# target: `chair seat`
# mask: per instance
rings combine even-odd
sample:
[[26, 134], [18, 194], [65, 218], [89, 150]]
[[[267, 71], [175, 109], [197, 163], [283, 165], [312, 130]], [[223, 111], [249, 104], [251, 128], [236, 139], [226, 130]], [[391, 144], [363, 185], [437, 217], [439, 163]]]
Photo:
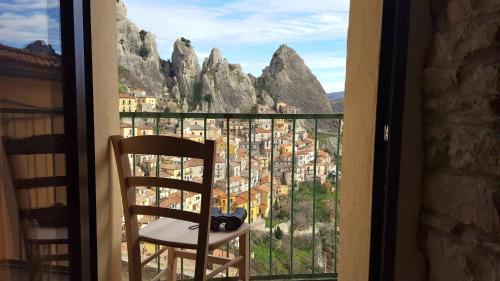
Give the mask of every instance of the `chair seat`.
[[[170, 247], [196, 249], [198, 245], [198, 228], [194, 229], [189, 228], [198, 224], [197, 223], [169, 218], [160, 218], [144, 227], [139, 230], [139, 240], [144, 242], [167, 246]], [[250, 224], [244, 223], [237, 230], [229, 232], [223, 231], [209, 233], [209, 249], [212, 250], [217, 248], [229, 241], [232, 240], [246, 232], [250, 229]]]
[[36, 240], [39, 244], [48, 243], [62, 243], [68, 240], [68, 232], [67, 227], [44, 227], [36, 225], [26, 227], [26, 235], [28, 240]]

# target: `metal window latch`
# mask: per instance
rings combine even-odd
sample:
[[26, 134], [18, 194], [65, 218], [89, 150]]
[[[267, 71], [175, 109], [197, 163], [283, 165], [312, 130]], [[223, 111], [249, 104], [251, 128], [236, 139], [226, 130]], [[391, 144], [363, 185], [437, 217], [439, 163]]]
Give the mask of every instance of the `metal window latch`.
[[385, 125], [384, 128], [384, 140], [387, 141], [389, 140], [389, 125]]

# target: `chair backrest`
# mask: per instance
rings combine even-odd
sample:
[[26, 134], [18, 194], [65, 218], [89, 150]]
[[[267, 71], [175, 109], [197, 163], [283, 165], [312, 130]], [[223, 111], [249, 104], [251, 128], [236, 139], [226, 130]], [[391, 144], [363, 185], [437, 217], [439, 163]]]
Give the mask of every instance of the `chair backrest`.
[[[138, 240], [138, 222], [137, 215], [141, 215], [165, 217], [194, 222], [199, 224], [198, 235], [198, 250], [196, 267], [206, 268], [206, 258], [198, 259], [198, 257], [205, 257], [208, 251], [208, 240], [210, 220], [212, 189], [215, 148], [215, 142], [208, 140], [204, 143], [195, 142], [190, 140], [167, 136], [148, 135], [126, 138], [119, 136], [112, 136], [111, 138], [118, 168], [126, 228], [127, 242], [129, 254], [129, 264], [138, 262], [140, 247]], [[130, 154], [156, 155], [203, 159], [203, 175], [201, 183], [169, 178], [142, 176], [132, 176], [129, 158]], [[201, 203], [200, 214], [181, 210], [150, 206], [144, 206], [136, 205], [136, 193], [135, 186], [164, 187], [201, 194]]]
[[[65, 155], [65, 136], [61, 134], [52, 134], [50, 135], [41, 135], [18, 139], [10, 138], [3, 138], [3, 145], [9, 166], [16, 198], [22, 230], [26, 239], [28, 232], [27, 226], [32, 225], [35, 219], [39, 224], [45, 224], [45, 226], [55, 224], [62, 227], [62, 223], [67, 222], [69, 211], [68, 207], [63, 205], [46, 206], [42, 207], [23, 204], [24, 199], [31, 196], [29, 193], [34, 190], [51, 187], [67, 187], [67, 176], [48, 176], [29, 178], [19, 177], [16, 172], [16, 161], [15, 156], [50, 155], [53, 157], [58, 154]], [[60, 239], [61, 241], [55, 239], [50, 243], [67, 243], [66, 239]], [[56, 203], [57, 199], [54, 190], [54, 198], [52, 203]], [[43, 165], [49, 165], [47, 162]], [[38, 237], [42, 239], [45, 237]]]

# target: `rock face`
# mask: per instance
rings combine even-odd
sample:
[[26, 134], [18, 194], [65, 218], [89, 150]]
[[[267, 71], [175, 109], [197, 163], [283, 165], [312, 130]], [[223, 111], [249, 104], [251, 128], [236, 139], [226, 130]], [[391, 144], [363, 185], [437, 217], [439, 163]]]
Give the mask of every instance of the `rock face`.
[[190, 41], [184, 38], [180, 38], [175, 41], [172, 57], [172, 67], [173, 73], [177, 79], [180, 96], [183, 100], [185, 98], [192, 104], [199, 102], [201, 97], [200, 80], [200, 68], [198, 59]]
[[239, 64], [229, 64], [226, 59], [222, 58], [220, 51], [215, 47], [211, 52], [209, 58], [204, 61], [201, 77], [201, 85], [203, 96], [202, 102], [204, 111], [215, 112], [248, 112], [256, 103], [256, 98], [255, 89], [250, 78], [243, 72]]
[[500, 5], [499, 1], [443, 0], [436, 7], [432, 6], [434, 34], [428, 53], [428, 59], [423, 72], [423, 100], [425, 160], [422, 191], [422, 208], [420, 218], [420, 249], [427, 260], [427, 280], [500, 280], [500, 160], [500, 136], [498, 124], [500, 124], [500, 56], [499, 45]]
[[31, 53], [45, 56], [54, 57], [58, 57], [58, 56], [53, 48], [50, 44], [46, 44], [46, 42], [42, 40], [35, 40], [27, 45], [24, 49], [28, 51]]
[[162, 98], [162, 104], [158, 106], [160, 111], [172, 103], [176, 103], [181, 110], [190, 111], [200, 108], [203, 112], [255, 112], [258, 104], [266, 105], [270, 108], [274, 108], [277, 102], [284, 102], [297, 108], [299, 113], [328, 113], [332, 112], [324, 90], [319, 82], [296, 52], [285, 45], [280, 46], [273, 56], [270, 65], [263, 70], [262, 76], [258, 78], [245, 74], [239, 64], [231, 64], [223, 57], [218, 49], [213, 49], [209, 57], [205, 59], [201, 70], [194, 48], [189, 40], [185, 38], [179, 38], [174, 43], [171, 61], [161, 59], [158, 54], [156, 42], [154, 35], [139, 28], [127, 18], [127, 9], [122, 0], [116, 0], [118, 39], [117, 45], [120, 80], [121, 85], [130, 88], [138, 87], [143, 88], [148, 93]]
[[265, 68], [258, 82], [261, 88], [271, 95], [275, 102], [284, 102], [299, 108], [301, 113], [331, 113], [332, 109], [329, 104], [325, 91], [320, 83], [305, 64], [302, 58], [292, 49], [285, 45], [281, 45], [274, 54], [269, 67]]
[[118, 59], [118, 64], [129, 71], [135, 77], [142, 82], [150, 93], [159, 96], [162, 94], [165, 83], [165, 73], [160, 70], [165, 69], [165, 65], [160, 65], [161, 62], [158, 54], [155, 36], [151, 33], [141, 30], [127, 18], [127, 10], [122, 0], [116, 0], [117, 19], [118, 43], [117, 47]]

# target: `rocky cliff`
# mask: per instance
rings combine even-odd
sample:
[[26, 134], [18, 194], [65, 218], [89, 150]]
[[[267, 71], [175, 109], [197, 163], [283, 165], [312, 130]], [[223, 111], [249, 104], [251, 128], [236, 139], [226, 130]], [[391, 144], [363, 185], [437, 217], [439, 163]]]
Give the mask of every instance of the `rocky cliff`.
[[291, 48], [285, 45], [281, 45], [273, 56], [270, 65], [264, 69], [262, 74], [258, 81], [258, 87], [261, 88], [271, 95], [275, 102], [284, 102], [299, 108], [300, 113], [331, 113], [332, 109], [329, 104], [325, 91], [320, 83], [298, 54]]
[[131, 88], [143, 88], [149, 94], [161, 98], [157, 110], [183, 111], [201, 110], [205, 112], [256, 112], [256, 104], [263, 104], [273, 109], [277, 102], [284, 102], [297, 108], [299, 113], [328, 113], [332, 111], [324, 89], [298, 54], [292, 49], [284, 45], [280, 46], [273, 56], [269, 66], [264, 69], [262, 75], [258, 78], [244, 72], [239, 64], [231, 64], [225, 59], [217, 48], [213, 49], [209, 57], [205, 58], [202, 69], [191, 42], [185, 38], [177, 39], [174, 44], [171, 60], [162, 60], [158, 53], [155, 37], [152, 33], [142, 30], [127, 18], [127, 9], [122, 0], [116, 0], [118, 40], [117, 45], [120, 82], [120, 89], [130, 92]]
[[252, 107], [256, 104], [256, 100], [255, 89], [250, 79], [242, 70], [240, 64], [230, 64], [227, 60], [223, 58], [219, 49], [215, 48], [211, 52], [209, 58], [205, 59], [201, 76], [201, 87], [203, 98], [202, 97], [203, 110], [211, 112], [249, 112]]
[[182, 100], [186, 99], [190, 104], [194, 104], [199, 101], [201, 96], [200, 87], [200, 68], [197, 56], [189, 40], [184, 38], [180, 38], [175, 41], [172, 56], [172, 70], [178, 87], [180, 98]]
[[122, 0], [116, 0], [117, 22], [117, 36], [118, 42], [117, 46], [118, 62], [119, 66], [125, 69], [145, 86], [147, 91], [156, 96], [160, 96], [164, 87], [166, 78], [161, 66], [161, 61], [158, 54], [156, 40], [153, 34], [140, 29], [127, 18], [127, 10]]

